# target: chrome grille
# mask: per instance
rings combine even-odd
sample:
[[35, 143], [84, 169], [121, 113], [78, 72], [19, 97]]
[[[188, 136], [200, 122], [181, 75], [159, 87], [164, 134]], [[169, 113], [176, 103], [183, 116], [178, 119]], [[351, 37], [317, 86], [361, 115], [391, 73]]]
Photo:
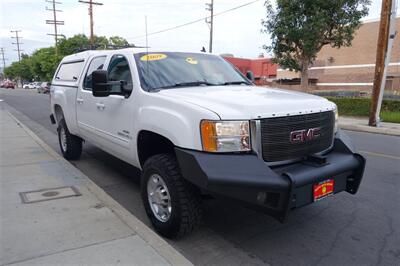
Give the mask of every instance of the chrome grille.
[[[326, 150], [331, 146], [333, 139], [333, 134], [335, 119], [333, 111], [291, 116], [261, 119], [260, 123], [261, 131], [261, 141], [262, 155], [265, 162], [274, 162], [283, 161], [301, 158], [311, 154], [317, 153]], [[320, 127], [320, 133], [318, 138], [311, 140], [302, 142], [294, 143], [290, 141], [291, 132], [301, 130], [305, 130]]]

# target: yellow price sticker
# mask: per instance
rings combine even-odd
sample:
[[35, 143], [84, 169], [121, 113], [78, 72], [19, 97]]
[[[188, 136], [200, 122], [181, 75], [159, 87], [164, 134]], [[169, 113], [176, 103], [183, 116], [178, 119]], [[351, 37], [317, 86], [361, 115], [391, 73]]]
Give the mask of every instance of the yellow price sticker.
[[186, 62], [190, 63], [191, 64], [195, 64], [193, 65], [198, 64], [198, 61], [196, 59], [189, 57], [187, 59], [186, 57]]
[[147, 55], [143, 55], [140, 59], [142, 61], [154, 61], [161, 60], [167, 58], [167, 55], [163, 54], [145, 54]]

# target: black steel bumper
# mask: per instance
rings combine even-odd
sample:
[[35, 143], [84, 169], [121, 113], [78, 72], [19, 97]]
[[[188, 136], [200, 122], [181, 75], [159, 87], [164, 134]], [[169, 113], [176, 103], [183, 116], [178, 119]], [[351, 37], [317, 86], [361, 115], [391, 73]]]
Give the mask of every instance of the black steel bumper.
[[336, 134], [332, 150], [322, 156], [313, 156], [298, 162], [280, 166], [269, 166], [255, 154], [215, 154], [176, 148], [176, 154], [183, 175], [186, 179], [209, 193], [223, 196], [238, 200], [257, 208], [281, 221], [285, 221], [289, 210], [313, 203], [313, 185], [327, 179], [334, 179], [334, 194], [343, 191], [353, 194], [357, 192], [363, 175], [365, 164], [365, 159], [354, 151], [347, 135], [340, 131]]

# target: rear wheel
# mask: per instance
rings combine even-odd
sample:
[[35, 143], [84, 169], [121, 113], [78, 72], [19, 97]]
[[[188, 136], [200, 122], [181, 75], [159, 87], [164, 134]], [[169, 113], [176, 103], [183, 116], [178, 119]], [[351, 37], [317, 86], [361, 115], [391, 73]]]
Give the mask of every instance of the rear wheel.
[[58, 135], [60, 147], [62, 153], [65, 159], [70, 160], [78, 160], [82, 152], [82, 139], [70, 133], [65, 122], [64, 118], [63, 118], [59, 121], [59, 125], [57, 131], [58, 131]]
[[193, 185], [185, 180], [181, 175], [178, 164], [175, 157], [171, 154], [160, 154], [151, 157], [145, 162], [142, 174], [141, 193], [146, 212], [157, 232], [168, 238], [179, 238], [193, 231], [199, 224], [201, 220], [201, 200], [199, 190]]

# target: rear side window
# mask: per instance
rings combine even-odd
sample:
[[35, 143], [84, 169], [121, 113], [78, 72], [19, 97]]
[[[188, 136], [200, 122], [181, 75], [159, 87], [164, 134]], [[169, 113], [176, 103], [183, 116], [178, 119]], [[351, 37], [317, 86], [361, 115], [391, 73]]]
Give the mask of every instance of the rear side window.
[[96, 57], [92, 59], [89, 66], [85, 77], [83, 89], [92, 91], [92, 75], [93, 71], [103, 69], [104, 63], [106, 59], [106, 56], [99, 56], [101, 57]]
[[57, 80], [74, 81], [78, 80], [80, 74], [83, 66], [84, 61], [76, 61], [74, 62], [62, 63], [56, 75], [55, 79]]

